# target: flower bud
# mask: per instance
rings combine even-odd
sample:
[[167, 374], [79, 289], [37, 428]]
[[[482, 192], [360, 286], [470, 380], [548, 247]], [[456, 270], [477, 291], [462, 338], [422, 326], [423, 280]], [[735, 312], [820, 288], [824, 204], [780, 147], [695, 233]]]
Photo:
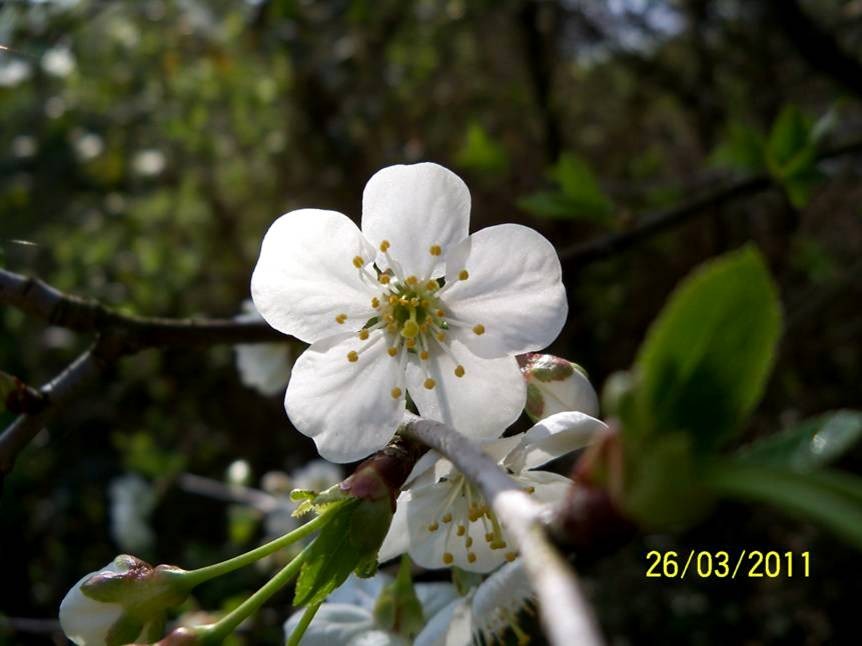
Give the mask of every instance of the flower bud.
[[69, 639], [79, 646], [101, 645], [110, 646], [133, 643], [144, 635], [149, 642], [160, 636], [167, 610], [182, 603], [190, 591], [182, 577], [184, 571], [173, 566], [160, 565], [154, 568], [138, 558], [128, 555], [120, 555], [102, 569], [84, 576], [67, 594], [61, 603], [59, 616], [62, 629]]
[[529, 417], [535, 422], [560, 412], [573, 411], [581, 412], [594, 417], [599, 412], [598, 398], [583, 369], [578, 365], [560, 357], [544, 354], [530, 353], [518, 356], [518, 361], [527, 384], [527, 401], [525, 410]]

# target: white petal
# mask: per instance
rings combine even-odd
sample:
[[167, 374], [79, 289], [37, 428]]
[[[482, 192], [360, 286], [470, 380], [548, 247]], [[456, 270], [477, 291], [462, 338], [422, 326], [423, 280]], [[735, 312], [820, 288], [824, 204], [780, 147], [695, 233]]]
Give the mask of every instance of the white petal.
[[[403, 381], [397, 359], [388, 357], [382, 331], [372, 332], [368, 341], [361, 341], [354, 335], [338, 335], [313, 344], [297, 360], [286, 394], [285, 405], [289, 417], [299, 431], [315, 440], [319, 454], [325, 459], [337, 463], [356, 461], [385, 446], [392, 437], [402, 418], [405, 398], [395, 399], [390, 394], [391, 389]], [[354, 362], [347, 361], [349, 351], [357, 351], [368, 342], [373, 344]]]
[[468, 597], [461, 599], [455, 599], [431, 618], [423, 629], [414, 640], [414, 646], [466, 646], [472, 643], [473, 619]]
[[[461, 244], [469, 247], [469, 254], [458, 248], [447, 258], [446, 279], [449, 286], [443, 296], [444, 307], [457, 319], [472, 325], [483, 324], [485, 331], [480, 337], [467, 328], [458, 329], [457, 333], [475, 352], [487, 357], [524, 353], [546, 347], [557, 337], [565, 322], [568, 310], [565, 291], [561, 279], [561, 266], [553, 245], [535, 230], [517, 224], [505, 224], [482, 229]], [[458, 280], [458, 274], [465, 268], [470, 276], [467, 280]]]
[[[373, 617], [369, 611], [352, 605], [333, 603], [323, 603], [309, 625], [300, 642], [300, 646], [329, 646], [333, 644], [347, 644], [349, 640], [358, 635], [373, 629], [374, 625]], [[284, 624], [285, 640], [293, 632], [303, 615], [304, 608], [292, 615]]]
[[538, 504], [558, 505], [565, 497], [574, 482], [561, 475], [545, 471], [526, 471], [519, 475], [513, 476], [513, 479], [525, 488], [531, 486], [534, 490], [531, 496]]
[[255, 389], [262, 394], [268, 396], [277, 394], [284, 390], [289, 380], [293, 363], [292, 353], [289, 344], [266, 344], [240, 344], [235, 347], [236, 363], [242, 383], [247, 386]]
[[526, 574], [522, 561], [519, 559], [503, 566], [478, 586], [472, 600], [471, 611], [474, 618], [473, 636], [482, 635], [486, 641], [494, 643], [495, 638], [501, 638], [504, 631], [511, 626], [512, 619], [535, 597]]
[[[526, 397], [526, 387], [514, 356], [495, 359], [483, 359], [473, 354], [459, 342], [451, 341], [450, 348], [456, 359], [464, 369], [464, 377], [455, 376], [456, 363], [447, 355], [438, 350], [428, 361], [421, 362], [413, 355], [407, 366], [407, 383], [410, 394], [422, 416], [446, 423], [470, 438], [490, 438], [497, 437], [520, 416]], [[427, 375], [437, 383], [433, 389], [423, 387]]]
[[426, 619], [434, 615], [453, 600], [458, 598], [458, 593], [453, 584], [439, 582], [437, 583], [419, 583], [415, 585], [415, 592], [417, 597], [422, 605], [423, 613]]
[[352, 575], [327, 598], [327, 603], [345, 604], [360, 607], [372, 612], [378, 597], [383, 588], [391, 582], [391, 577], [382, 572], [378, 572], [375, 576], [368, 578], [363, 578]]
[[410, 642], [402, 636], [379, 629], [375, 629], [358, 634], [347, 642], [346, 646], [410, 646]]
[[607, 430], [607, 426], [601, 421], [583, 413], [572, 411], [555, 414], [537, 423], [524, 434], [520, 445], [505, 459], [504, 464], [516, 471], [535, 468], [578, 449], [588, 445], [601, 433]]
[[81, 589], [82, 585], [93, 576], [101, 572], [126, 572], [129, 567], [118, 565], [116, 559], [98, 571], [89, 573], [80, 579], [67, 593], [61, 603], [59, 611], [59, 618], [62, 630], [73, 643], [79, 646], [96, 646], [104, 644], [108, 633], [116, 622], [124, 613], [123, 607], [118, 603], [110, 603], [98, 601], [84, 594]]
[[[420, 278], [442, 275], [442, 260], [447, 250], [468, 237], [470, 198], [469, 189], [458, 176], [441, 166], [431, 163], [391, 166], [378, 171], [366, 184], [363, 196], [362, 231], [376, 247], [384, 240], [390, 241], [389, 255], [399, 264], [406, 275], [415, 275]], [[434, 257], [430, 252], [431, 245], [440, 245], [444, 255]], [[388, 266], [382, 255], [378, 262], [383, 267]]]
[[378, 559], [380, 563], [385, 563], [407, 552], [410, 546], [410, 534], [408, 526], [408, 515], [407, 504], [412, 498], [412, 493], [408, 490], [401, 492], [396, 501], [396, 509], [386, 536], [379, 550]]
[[[376, 252], [368, 243], [354, 223], [344, 215], [333, 211], [302, 209], [287, 213], [274, 222], [264, 237], [259, 260], [252, 276], [251, 289], [255, 306], [267, 322], [277, 330], [311, 343], [345, 330], [361, 328], [373, 314], [370, 303], [373, 293], [361, 280], [352, 260], [358, 256], [369, 262], [373, 261]], [[347, 324], [339, 324], [335, 319], [340, 313], [349, 316]]]

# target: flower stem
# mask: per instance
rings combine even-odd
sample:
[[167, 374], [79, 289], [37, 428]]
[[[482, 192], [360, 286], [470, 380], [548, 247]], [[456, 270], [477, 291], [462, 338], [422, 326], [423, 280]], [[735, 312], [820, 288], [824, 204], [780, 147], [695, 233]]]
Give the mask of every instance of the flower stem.
[[322, 602], [309, 605], [306, 609], [296, 628], [291, 633], [285, 645], [286, 646], [297, 646], [304, 635], [310, 623], [317, 612]]
[[[294, 578], [298, 573], [302, 564], [310, 552], [311, 545], [309, 545], [269, 581], [236, 608], [214, 624], [206, 627], [200, 634], [200, 645], [212, 645], [219, 644], [249, 616], [260, 608], [266, 601]], [[317, 518], [323, 518], [323, 515]]]
[[302, 526], [272, 541], [250, 551], [227, 560], [187, 572], [182, 576], [190, 588], [209, 580], [245, 566], [273, 553], [303, 538], [319, 529], [329, 522], [333, 513], [342, 507], [347, 501], [332, 504], [326, 511]]

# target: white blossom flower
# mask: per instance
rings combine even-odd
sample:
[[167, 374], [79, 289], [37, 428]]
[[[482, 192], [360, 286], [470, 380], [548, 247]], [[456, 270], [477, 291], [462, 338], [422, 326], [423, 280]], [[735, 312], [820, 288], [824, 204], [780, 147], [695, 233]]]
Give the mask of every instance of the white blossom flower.
[[513, 631], [519, 639], [519, 643], [529, 643], [529, 637], [518, 627], [517, 614], [533, 601], [535, 596], [526, 575], [523, 562], [519, 559], [503, 566], [465, 596], [451, 602], [439, 612], [430, 618], [426, 626], [415, 639], [414, 646], [464, 646], [474, 643], [504, 643], [503, 634], [508, 630]]
[[129, 473], [112, 480], [109, 487], [111, 533], [118, 546], [125, 551], [138, 553], [146, 551], [152, 547], [156, 536], [149, 524], [149, 518], [157, 503], [157, 497], [151, 484], [136, 474]]
[[[416, 563], [427, 568], [456, 567], [475, 572], [490, 572], [506, 561], [515, 560], [517, 553], [502, 524], [478, 488], [460, 473], [450, 461], [432, 451], [420, 459], [397, 500], [397, 507], [389, 531], [380, 551], [381, 563], [406, 551]], [[587, 444], [605, 427], [603, 422], [579, 412], [563, 412], [543, 420], [524, 433], [482, 443], [481, 448], [507, 471], [509, 475], [540, 503], [547, 504], [559, 502], [572, 484], [568, 478], [551, 472], [533, 470]]]
[[75, 59], [68, 47], [56, 47], [46, 51], [42, 56], [41, 63], [43, 70], [49, 74], [59, 77], [64, 77], [69, 75], [75, 68]]
[[[286, 343], [265, 343], [261, 344], [240, 344], [235, 347], [236, 359], [236, 364], [242, 383], [267, 396], [271, 396], [284, 391], [290, 378], [293, 362], [293, 354], [290, 346]], [[239, 321], [250, 321], [263, 320], [255, 308], [252, 300], [243, 302], [243, 313], [235, 318]]]
[[525, 411], [532, 420], [537, 421], [563, 411], [579, 411], [595, 417], [599, 412], [598, 397], [585, 372], [579, 365], [562, 358], [546, 354], [529, 353], [518, 357], [518, 361], [527, 384], [527, 397]]
[[59, 618], [62, 630], [76, 646], [98, 646], [134, 643], [146, 633], [149, 642], [150, 633], [161, 628], [168, 608], [178, 607], [189, 594], [176, 575], [184, 572], [177, 567], [160, 565], [155, 568], [133, 556], [122, 554], [104, 567], [83, 577], [69, 590], [60, 605]]
[[[321, 605], [300, 641], [300, 646], [410, 646], [410, 639], [381, 625], [375, 615], [375, 605], [384, 587], [391, 583], [392, 578], [382, 572], [372, 578], [364, 580], [353, 575], [340, 587], [330, 595], [325, 603]], [[419, 583], [414, 586], [415, 593], [421, 605], [425, 617], [433, 617], [458, 596], [453, 585], [446, 583]], [[299, 623], [304, 611], [300, 610], [291, 616], [284, 625], [285, 635], [289, 636]]]
[[28, 79], [31, 74], [31, 69], [29, 64], [24, 61], [16, 60], [4, 60], [0, 59], [0, 87], [13, 87]]
[[164, 169], [166, 165], [166, 160], [164, 155], [161, 151], [153, 149], [146, 149], [135, 154], [132, 161], [132, 167], [135, 173], [141, 176], [148, 177], [159, 175]]
[[556, 339], [568, 312], [560, 264], [553, 246], [534, 230], [515, 224], [492, 226], [468, 236], [470, 194], [462, 180], [438, 164], [424, 163], [384, 168], [371, 178], [364, 189], [361, 230], [347, 217], [334, 211], [303, 209], [283, 215], [267, 231], [251, 284], [254, 303], [269, 324], [312, 345], [296, 362], [285, 398], [286, 411], [297, 429], [315, 440], [320, 456], [337, 463], [357, 460], [386, 445], [400, 423], [408, 391], [421, 415], [447, 423], [476, 438], [493, 437], [520, 415], [527, 395], [513, 355], [540, 349]]

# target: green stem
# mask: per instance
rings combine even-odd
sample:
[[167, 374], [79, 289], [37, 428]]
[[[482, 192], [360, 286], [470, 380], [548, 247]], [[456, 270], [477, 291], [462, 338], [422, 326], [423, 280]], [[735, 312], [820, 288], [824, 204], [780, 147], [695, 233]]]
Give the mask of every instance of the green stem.
[[300, 621], [296, 627], [291, 633], [285, 646], [297, 646], [304, 635], [310, 623], [317, 612], [322, 602], [317, 602], [319, 603], [309, 605], [306, 609]]
[[189, 571], [182, 576], [190, 588], [201, 583], [243, 567], [275, 552], [295, 542], [316, 531], [329, 522], [333, 513], [341, 508], [347, 501], [332, 504], [325, 512], [298, 528], [281, 537], [250, 551], [219, 563]]
[[298, 573], [302, 564], [310, 552], [311, 545], [309, 545], [269, 581], [240, 605], [217, 622], [205, 628], [200, 634], [200, 643], [204, 645], [219, 644], [249, 616], [256, 611], [272, 596], [293, 579]]

